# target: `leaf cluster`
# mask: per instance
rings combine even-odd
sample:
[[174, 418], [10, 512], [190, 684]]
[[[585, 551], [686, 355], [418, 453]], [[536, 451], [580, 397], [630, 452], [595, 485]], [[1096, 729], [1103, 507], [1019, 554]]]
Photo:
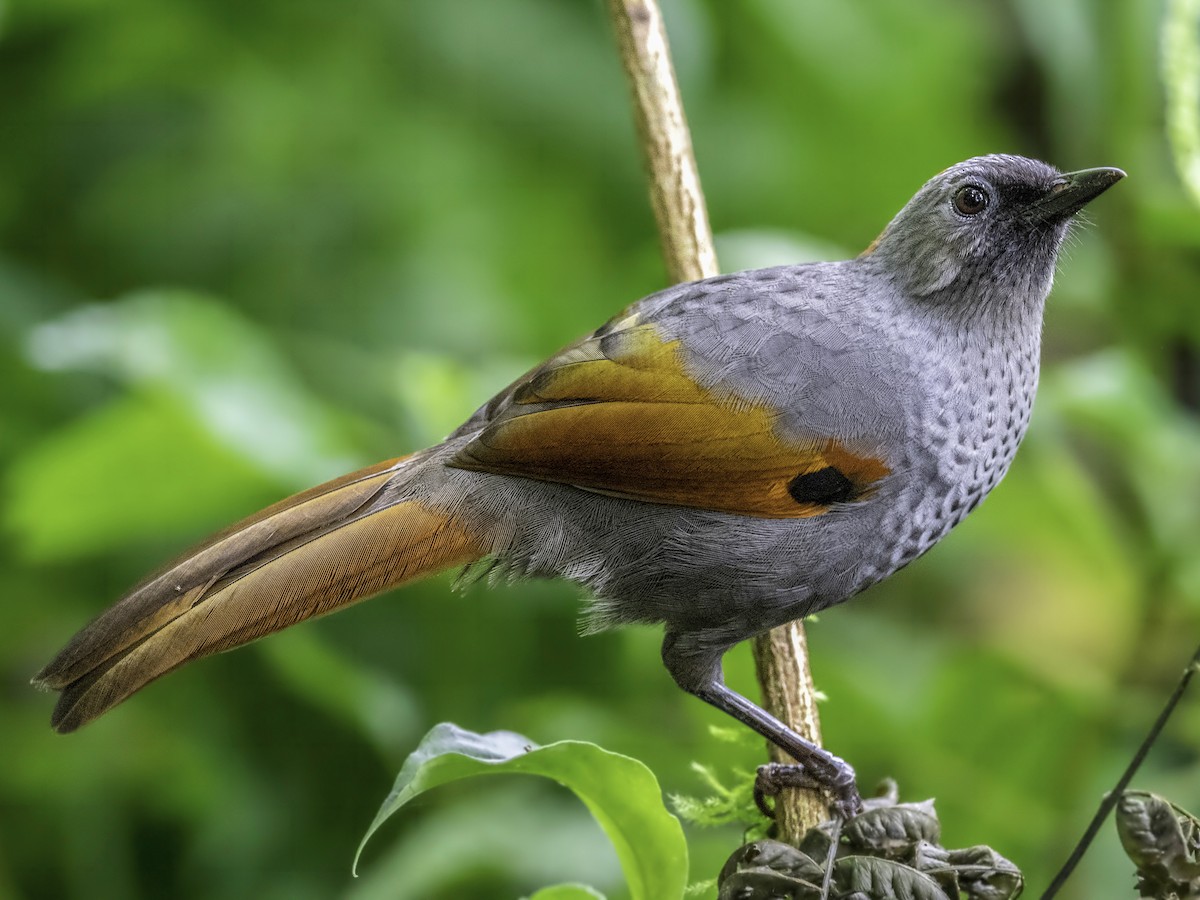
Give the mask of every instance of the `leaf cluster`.
[[840, 822], [830, 822], [811, 828], [797, 849], [769, 839], [741, 846], [726, 863], [719, 878], [719, 900], [859, 900], [943, 900], [964, 897], [968, 900], [1011, 900], [1021, 893], [1024, 882], [1020, 869], [987, 846], [950, 850], [940, 846], [940, 824], [932, 801], [899, 804], [893, 796], [868, 800], [866, 812], [842, 826]]

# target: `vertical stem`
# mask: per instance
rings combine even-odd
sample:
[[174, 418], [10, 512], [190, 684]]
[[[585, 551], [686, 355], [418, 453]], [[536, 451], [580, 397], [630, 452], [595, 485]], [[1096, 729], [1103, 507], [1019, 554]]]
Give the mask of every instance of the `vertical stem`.
[[[608, 0], [622, 62], [629, 82], [650, 183], [650, 192], [668, 274], [674, 282], [710, 277], [719, 273], [706, 208], [661, 13], [655, 0]], [[820, 744], [820, 731], [803, 624], [795, 622], [754, 639], [754, 654], [765, 708], [810, 741]], [[826, 818], [822, 799], [811, 791], [788, 789], [777, 800], [777, 821], [781, 839], [797, 844], [806, 829]], [[769, 747], [775, 761], [788, 761], [776, 747]]]
[[650, 181], [650, 192], [667, 271], [672, 282], [692, 281], [719, 274], [710, 225], [693, 152], [691, 138], [682, 105], [661, 13], [655, 0], [609, 0], [610, 12], [615, 26], [621, 58], [633, 96], [636, 119]]
[[[815, 744], [821, 745], [821, 732], [814, 685], [809, 667], [806, 635], [802, 622], [796, 621], [776, 628], [754, 639], [753, 648], [757, 676], [761, 687], [763, 706], [792, 729]], [[780, 839], [797, 846], [807, 829], [827, 819], [826, 801], [818, 792], [788, 788], [778, 799], [776, 806], [776, 822]], [[781, 749], [767, 742], [772, 761], [784, 763], [793, 761]]]

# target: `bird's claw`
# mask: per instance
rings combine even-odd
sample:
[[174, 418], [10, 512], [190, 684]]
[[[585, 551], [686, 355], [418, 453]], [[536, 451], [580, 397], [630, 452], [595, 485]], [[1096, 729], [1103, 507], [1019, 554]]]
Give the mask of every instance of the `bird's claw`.
[[802, 764], [771, 763], [758, 767], [756, 776], [754, 790], [755, 803], [764, 816], [775, 819], [775, 810], [766, 800], [767, 796], [776, 797], [785, 788], [799, 788], [817, 791], [827, 794], [830, 798], [829, 811], [834, 817], [846, 821], [858, 815], [865, 808], [857, 788], [854, 770], [844, 763], [834, 772], [832, 777], [823, 779], [815, 776]]

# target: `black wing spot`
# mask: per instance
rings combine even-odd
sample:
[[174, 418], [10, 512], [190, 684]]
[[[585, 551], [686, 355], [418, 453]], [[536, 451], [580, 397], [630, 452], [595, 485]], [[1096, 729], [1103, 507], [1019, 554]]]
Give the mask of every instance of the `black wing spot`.
[[806, 504], [828, 505], [853, 499], [856, 493], [855, 485], [844, 473], [831, 465], [822, 469], [798, 475], [788, 484], [788, 492], [797, 503]]

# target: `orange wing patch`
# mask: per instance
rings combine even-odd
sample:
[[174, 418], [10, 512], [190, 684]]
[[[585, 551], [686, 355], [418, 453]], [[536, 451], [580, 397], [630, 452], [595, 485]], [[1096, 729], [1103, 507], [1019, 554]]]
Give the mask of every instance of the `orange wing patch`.
[[775, 414], [768, 407], [725, 399], [696, 384], [684, 369], [677, 341], [664, 342], [651, 326], [638, 326], [573, 346], [514, 388], [508, 407], [452, 463], [462, 468], [564, 483], [625, 498], [772, 518], [806, 517], [821, 514], [832, 504], [788, 489], [798, 477], [833, 468], [849, 484], [835, 499], [860, 500], [889, 470], [882, 460], [854, 452], [833, 439], [817, 439], [804, 443], [785, 442], [774, 430]]

